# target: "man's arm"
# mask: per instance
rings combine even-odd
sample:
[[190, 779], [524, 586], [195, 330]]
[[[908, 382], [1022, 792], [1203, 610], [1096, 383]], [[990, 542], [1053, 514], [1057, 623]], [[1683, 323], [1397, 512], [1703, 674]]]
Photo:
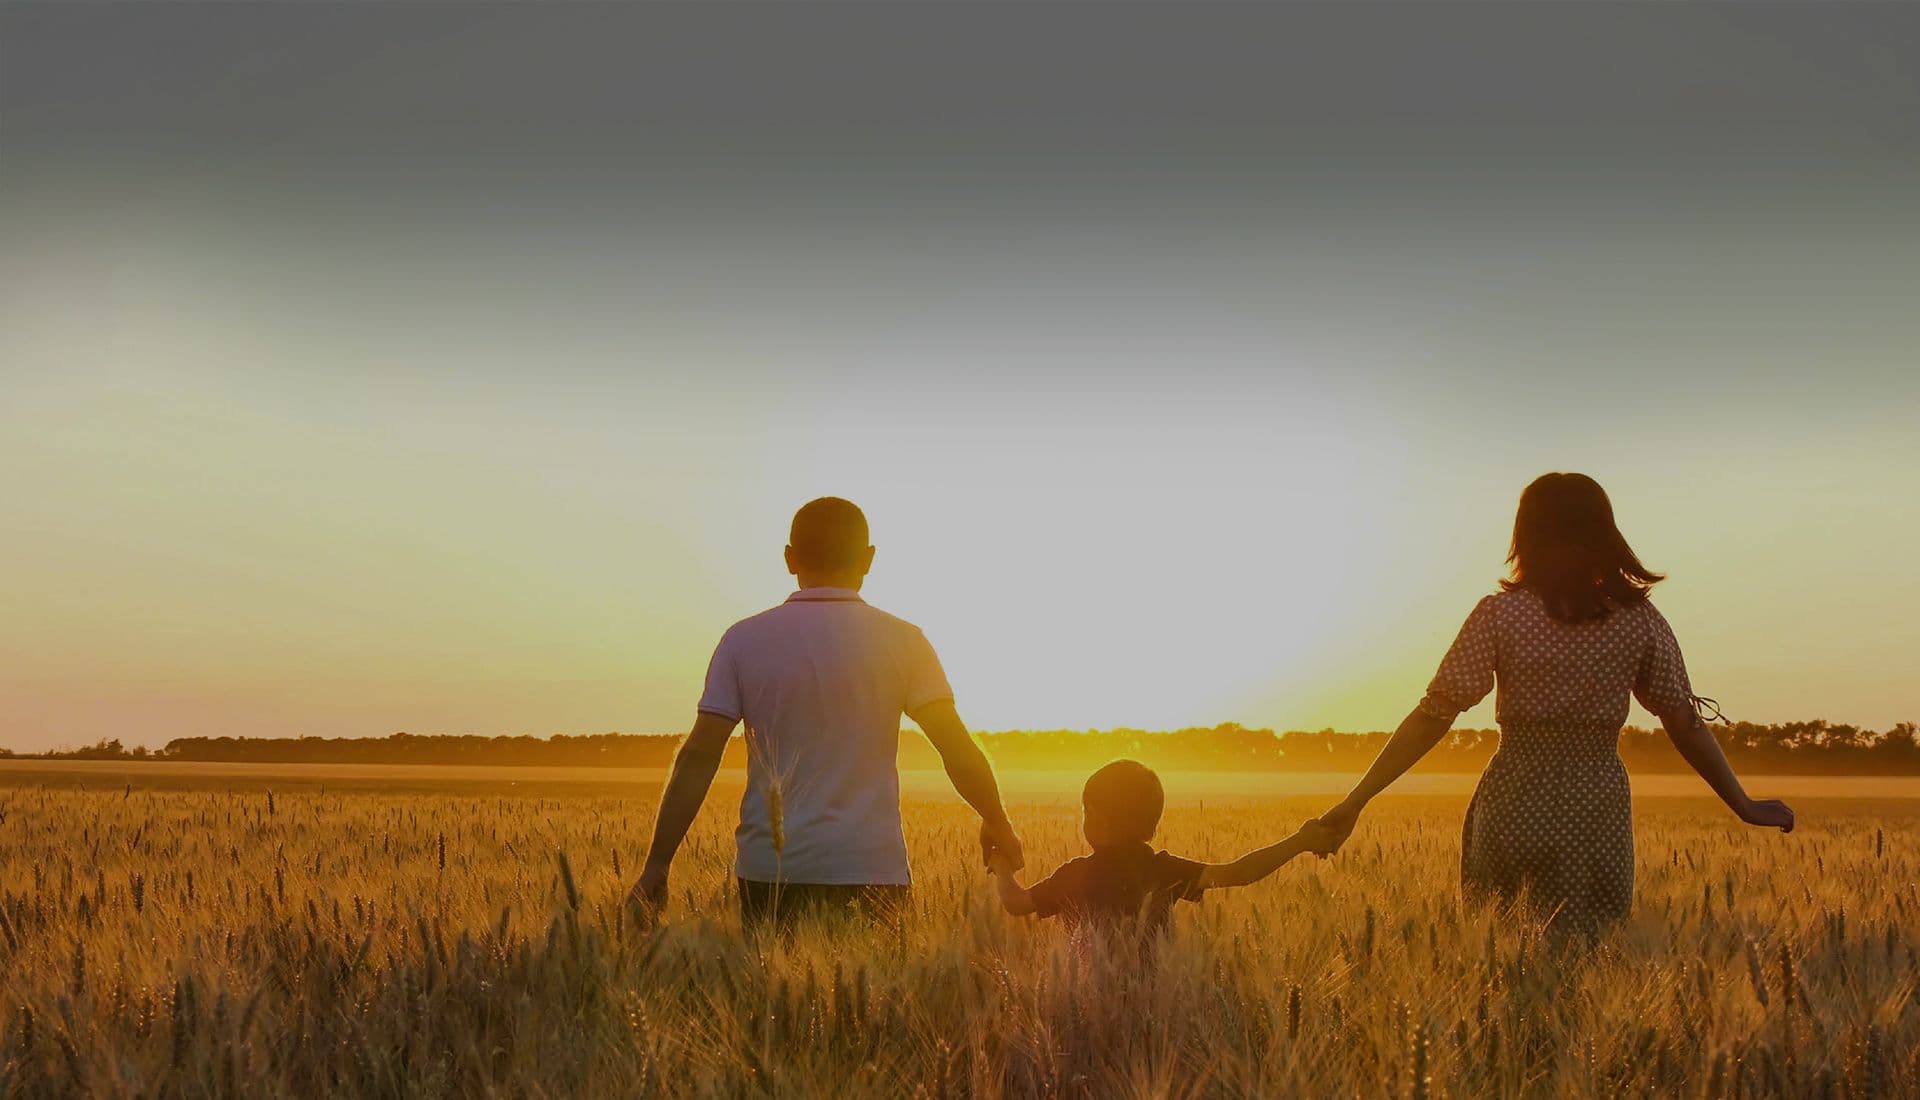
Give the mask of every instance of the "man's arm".
[[1201, 874], [1200, 885], [1206, 889], [1249, 885], [1270, 875], [1295, 857], [1310, 851], [1324, 855], [1330, 851], [1332, 838], [1328, 830], [1317, 822], [1309, 822], [1294, 834], [1274, 844], [1248, 853], [1230, 863], [1207, 865]]
[[705, 799], [722, 760], [726, 745], [738, 720], [702, 711], [675, 757], [670, 776], [663, 792], [651, 844], [641, 876], [629, 896], [630, 902], [655, 911], [666, 902], [668, 868]]
[[1015, 870], [1025, 866], [1023, 850], [1005, 812], [991, 765], [963, 723], [951, 699], [940, 699], [920, 707], [909, 714], [942, 758], [946, 773], [958, 793], [982, 818], [983, 857], [996, 850], [1006, 852]]

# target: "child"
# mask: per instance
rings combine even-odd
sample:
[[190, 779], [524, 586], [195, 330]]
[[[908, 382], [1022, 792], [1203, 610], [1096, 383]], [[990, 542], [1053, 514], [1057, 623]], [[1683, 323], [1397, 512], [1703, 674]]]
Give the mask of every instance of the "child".
[[1090, 777], [1083, 790], [1083, 832], [1093, 854], [1070, 860], [1045, 879], [1025, 889], [1018, 884], [1010, 860], [998, 851], [990, 854], [989, 863], [1003, 907], [1012, 915], [1062, 916], [1071, 926], [1138, 916], [1147, 930], [1161, 928], [1176, 900], [1198, 900], [1204, 890], [1250, 884], [1267, 876], [1298, 855], [1311, 850], [1325, 856], [1331, 849], [1331, 837], [1312, 821], [1288, 838], [1224, 864], [1206, 864], [1152, 849], [1151, 842], [1163, 810], [1164, 791], [1156, 773], [1137, 761], [1122, 759], [1103, 766]]

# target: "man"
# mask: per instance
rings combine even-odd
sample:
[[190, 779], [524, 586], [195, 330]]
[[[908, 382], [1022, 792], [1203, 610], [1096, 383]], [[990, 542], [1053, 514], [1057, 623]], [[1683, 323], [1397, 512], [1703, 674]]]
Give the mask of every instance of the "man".
[[902, 713], [911, 717], [938, 751], [956, 791], [982, 816], [982, 852], [1004, 851], [1016, 867], [1023, 864], [1022, 848], [1003, 809], [992, 768], [960, 719], [938, 658], [918, 627], [869, 606], [858, 594], [874, 557], [865, 516], [847, 500], [829, 497], [809, 502], [794, 516], [784, 558], [799, 587], [784, 603], [729, 628], [713, 655], [694, 727], [678, 753], [661, 801], [649, 854], [630, 901], [651, 914], [665, 904], [670, 864], [709, 790], [732, 730], [744, 720], [748, 732], [748, 784], [741, 806], [735, 869], [744, 924], [786, 923], [805, 910], [858, 910], [872, 918], [902, 913], [911, 881], [900, 816], [897, 755]]

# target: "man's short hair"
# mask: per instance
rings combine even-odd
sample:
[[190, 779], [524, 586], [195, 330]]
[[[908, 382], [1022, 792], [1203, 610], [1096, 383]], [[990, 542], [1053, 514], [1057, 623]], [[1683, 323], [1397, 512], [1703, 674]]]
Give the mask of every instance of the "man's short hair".
[[1083, 805], [1097, 811], [1132, 839], [1147, 840], [1153, 836], [1164, 808], [1164, 791], [1160, 779], [1152, 769], [1135, 760], [1120, 759], [1101, 767], [1090, 776], [1083, 789]]
[[797, 566], [816, 572], [834, 572], [858, 567], [870, 543], [868, 523], [862, 511], [850, 501], [835, 497], [822, 497], [806, 504], [796, 512], [791, 525], [789, 542]]

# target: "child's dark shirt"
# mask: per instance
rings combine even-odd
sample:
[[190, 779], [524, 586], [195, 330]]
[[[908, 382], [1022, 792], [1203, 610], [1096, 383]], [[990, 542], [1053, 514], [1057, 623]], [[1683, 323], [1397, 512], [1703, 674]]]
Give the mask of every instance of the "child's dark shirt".
[[1146, 841], [1096, 848], [1091, 855], [1070, 860], [1028, 891], [1038, 917], [1060, 915], [1073, 925], [1091, 920], [1103, 923], [1137, 917], [1153, 928], [1163, 925], [1173, 904], [1179, 900], [1199, 900], [1204, 889], [1200, 880], [1207, 865], [1153, 849]]

